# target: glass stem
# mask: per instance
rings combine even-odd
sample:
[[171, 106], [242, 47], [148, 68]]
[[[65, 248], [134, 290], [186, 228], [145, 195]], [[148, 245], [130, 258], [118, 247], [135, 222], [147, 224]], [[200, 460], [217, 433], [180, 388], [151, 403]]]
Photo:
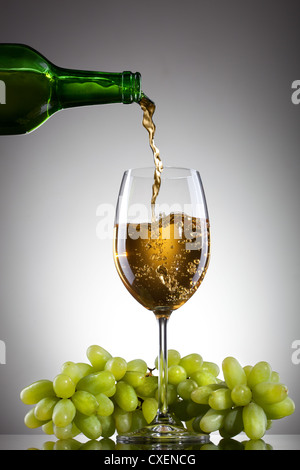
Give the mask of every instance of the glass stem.
[[158, 317], [159, 333], [159, 348], [158, 363], [159, 367], [158, 388], [158, 409], [157, 418], [161, 418], [167, 415], [168, 411], [167, 394], [168, 375], [167, 358], [167, 329], [168, 317]]

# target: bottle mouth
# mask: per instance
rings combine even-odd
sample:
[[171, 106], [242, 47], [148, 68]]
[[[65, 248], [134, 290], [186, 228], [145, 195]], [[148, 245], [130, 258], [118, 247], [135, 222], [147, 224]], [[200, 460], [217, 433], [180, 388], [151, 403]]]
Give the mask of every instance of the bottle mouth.
[[129, 71], [124, 71], [122, 74], [122, 100], [124, 104], [129, 104], [133, 102], [139, 102], [141, 98], [141, 75], [139, 72], [133, 73]]

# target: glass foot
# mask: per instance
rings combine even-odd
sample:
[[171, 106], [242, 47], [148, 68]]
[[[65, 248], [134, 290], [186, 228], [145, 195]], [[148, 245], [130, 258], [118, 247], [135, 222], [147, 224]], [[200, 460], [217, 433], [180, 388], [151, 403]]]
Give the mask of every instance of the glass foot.
[[179, 444], [186, 444], [209, 443], [209, 435], [207, 434], [194, 433], [177, 424], [170, 423], [168, 420], [161, 420], [161, 422], [155, 422], [136, 431], [120, 435], [117, 436], [117, 442], [127, 444]]

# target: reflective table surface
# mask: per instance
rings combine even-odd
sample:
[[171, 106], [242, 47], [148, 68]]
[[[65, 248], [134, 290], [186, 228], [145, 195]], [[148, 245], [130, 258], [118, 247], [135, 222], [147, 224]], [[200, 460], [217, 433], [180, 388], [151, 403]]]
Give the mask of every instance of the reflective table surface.
[[5, 435], [0, 435], [0, 450], [95, 450], [114, 451], [117, 456], [117, 451], [144, 450], [186, 450], [190, 451], [205, 450], [300, 450], [300, 435], [286, 435], [266, 434], [262, 440], [256, 441], [250, 441], [245, 434], [241, 434], [232, 439], [222, 439], [218, 433], [212, 433], [208, 444], [192, 446], [169, 445], [167, 446], [134, 446], [116, 443], [115, 436], [109, 439], [89, 440], [82, 435], [76, 436], [76, 439], [62, 440], [58, 440], [52, 435], [48, 436], [43, 434]]

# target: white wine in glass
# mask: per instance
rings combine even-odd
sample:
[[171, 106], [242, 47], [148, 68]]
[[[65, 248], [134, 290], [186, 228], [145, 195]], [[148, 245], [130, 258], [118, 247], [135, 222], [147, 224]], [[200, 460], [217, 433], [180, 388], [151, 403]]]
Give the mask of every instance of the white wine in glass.
[[151, 203], [150, 196], [153, 184], [153, 168], [132, 169], [125, 172], [122, 181], [116, 211], [114, 233], [114, 258], [118, 273], [124, 285], [135, 299], [147, 309], [153, 311], [159, 326], [159, 349], [158, 412], [153, 422], [138, 431], [118, 436], [117, 440], [124, 443], [187, 442], [206, 442], [208, 435], [188, 432], [168, 411], [167, 394], [167, 323], [173, 311], [184, 305], [199, 287], [206, 273], [210, 255], [210, 231], [208, 214], [204, 191], [199, 173], [192, 169], [166, 167], [161, 174], [161, 187], [155, 204]]

